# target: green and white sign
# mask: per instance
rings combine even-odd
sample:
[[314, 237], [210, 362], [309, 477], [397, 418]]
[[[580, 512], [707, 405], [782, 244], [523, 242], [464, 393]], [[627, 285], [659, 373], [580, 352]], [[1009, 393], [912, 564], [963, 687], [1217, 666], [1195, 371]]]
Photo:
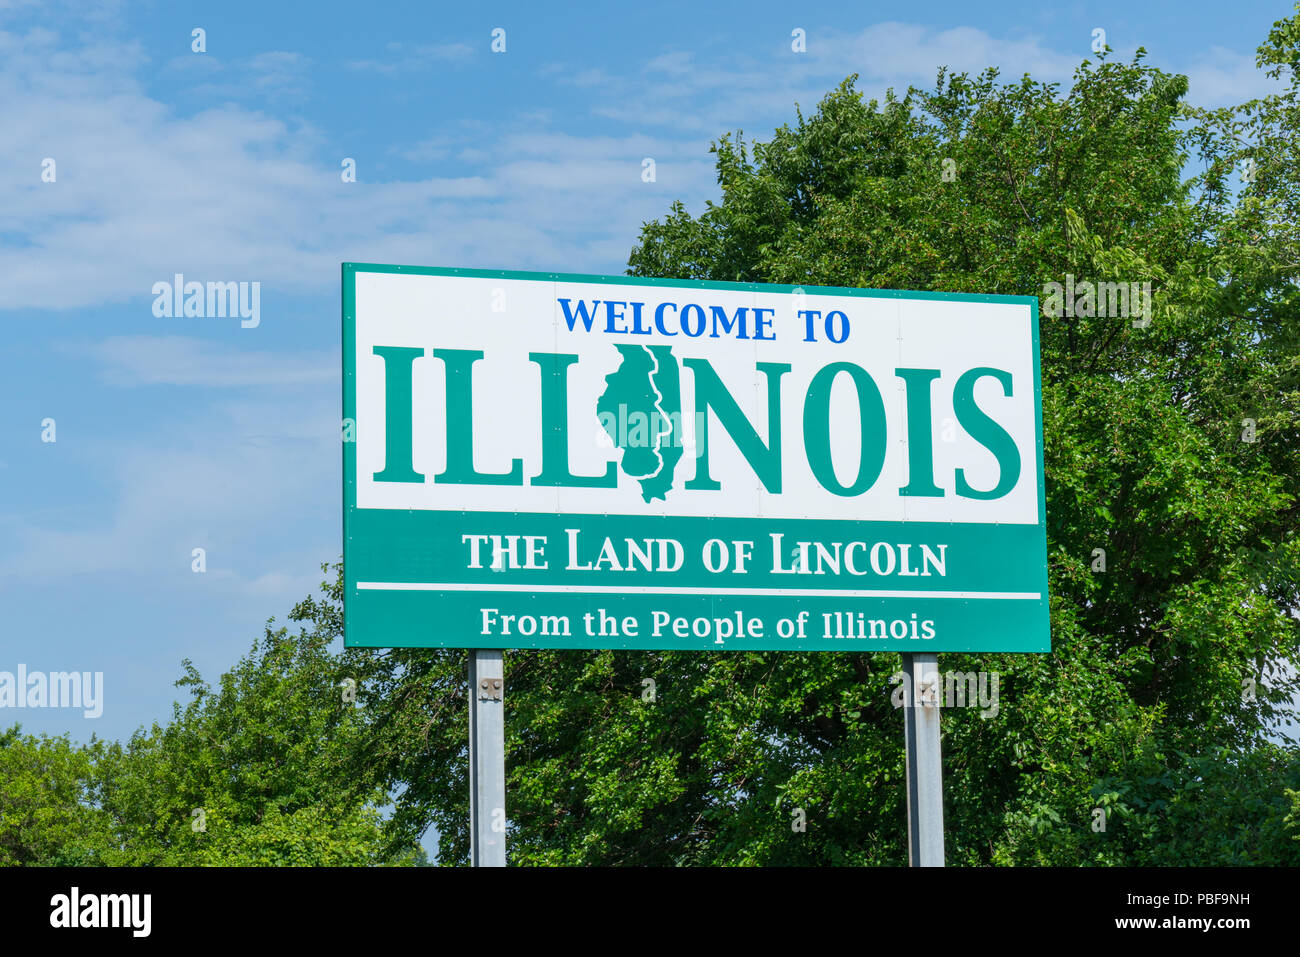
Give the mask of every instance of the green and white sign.
[[1036, 298], [343, 264], [345, 634], [348, 646], [622, 648], [1046, 652], [1050, 651]]

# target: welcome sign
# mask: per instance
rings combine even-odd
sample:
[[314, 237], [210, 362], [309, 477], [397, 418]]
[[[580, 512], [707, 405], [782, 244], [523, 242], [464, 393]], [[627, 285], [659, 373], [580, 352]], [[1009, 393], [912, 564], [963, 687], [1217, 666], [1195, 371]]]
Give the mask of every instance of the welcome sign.
[[1046, 652], [1050, 651], [1036, 298], [343, 264], [345, 642], [350, 646]]

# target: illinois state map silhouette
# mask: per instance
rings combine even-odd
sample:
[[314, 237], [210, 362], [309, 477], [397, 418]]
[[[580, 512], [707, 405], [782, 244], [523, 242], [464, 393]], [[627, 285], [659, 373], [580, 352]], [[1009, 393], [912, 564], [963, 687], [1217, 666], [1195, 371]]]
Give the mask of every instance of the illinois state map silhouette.
[[620, 469], [640, 483], [643, 499], [647, 503], [654, 499], [666, 500], [666, 494], [672, 488], [676, 466], [682, 456], [680, 370], [670, 346], [617, 345], [621, 360], [619, 368], [605, 377], [606, 388], [597, 401], [597, 413], [603, 428], [622, 453]]

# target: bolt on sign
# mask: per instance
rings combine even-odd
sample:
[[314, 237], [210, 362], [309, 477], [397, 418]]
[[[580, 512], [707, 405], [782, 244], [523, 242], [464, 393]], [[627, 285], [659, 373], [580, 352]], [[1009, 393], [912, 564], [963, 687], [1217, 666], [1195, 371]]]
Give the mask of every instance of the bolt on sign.
[[348, 647], [390, 647], [879, 650], [906, 651], [1050, 651], [1037, 302], [1036, 298], [350, 264], [343, 264], [345, 636]]

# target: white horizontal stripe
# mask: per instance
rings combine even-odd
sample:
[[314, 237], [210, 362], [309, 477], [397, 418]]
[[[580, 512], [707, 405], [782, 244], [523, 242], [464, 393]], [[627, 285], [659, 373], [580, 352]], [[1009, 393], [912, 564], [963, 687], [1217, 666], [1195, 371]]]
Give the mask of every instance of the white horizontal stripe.
[[715, 595], [732, 597], [757, 596], [796, 597], [994, 599], [1025, 600], [1042, 600], [1042, 593], [1030, 592], [879, 590], [856, 590], [793, 588], [696, 587], [691, 586], [538, 585], [473, 583], [369, 582], [356, 582], [358, 590], [550, 593], [577, 594]]

